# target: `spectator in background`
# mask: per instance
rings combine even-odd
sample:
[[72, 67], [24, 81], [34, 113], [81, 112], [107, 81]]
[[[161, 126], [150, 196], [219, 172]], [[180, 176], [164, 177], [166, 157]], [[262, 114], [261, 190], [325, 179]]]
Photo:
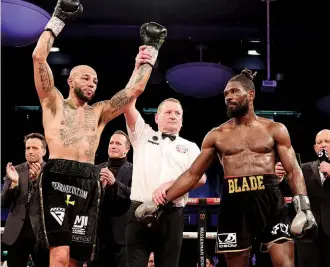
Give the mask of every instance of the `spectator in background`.
[[[330, 159], [325, 155], [329, 155], [330, 149], [330, 129], [323, 129], [316, 135], [314, 147], [316, 154], [320, 156], [317, 160], [305, 163], [301, 165], [306, 185], [307, 191], [310, 201], [311, 209], [318, 225], [318, 237], [312, 242], [306, 243], [296, 240], [298, 267], [330, 267]], [[280, 162], [278, 163], [275, 170], [277, 175], [283, 178], [286, 174]], [[282, 179], [282, 184], [287, 183], [286, 179]], [[319, 154], [321, 150], [324, 155]]]
[[152, 252], [151, 251], [148, 262], [148, 267], [155, 267], [154, 258], [154, 253]]
[[124, 132], [119, 130], [117, 131], [111, 136], [108, 149], [108, 153], [109, 157], [107, 161], [97, 166], [100, 170], [100, 177], [109, 179], [112, 182], [106, 187], [101, 209], [100, 224], [100, 263], [102, 267], [127, 267], [126, 258], [125, 236], [126, 218], [126, 213], [130, 206], [130, 199], [133, 164], [127, 161], [127, 154], [130, 149], [130, 141], [128, 137]]
[[9, 267], [26, 267], [29, 259], [29, 255], [32, 254], [32, 258], [34, 262], [34, 267], [43, 267], [49, 265], [48, 251], [38, 248], [35, 252], [36, 236], [38, 229], [38, 221], [36, 199], [32, 189], [45, 163], [43, 159], [46, 153], [47, 144], [43, 135], [39, 133], [31, 133], [24, 137], [25, 149], [25, 154], [26, 162], [13, 166], [11, 162], [6, 165], [6, 175], [3, 189], [1, 195], [1, 206], [10, 208], [10, 210], [1, 242], [9, 246], [7, 261]]
[[[214, 262], [213, 258], [209, 255], [205, 255], [206, 262], [205, 267], [214, 267], [214, 265], [215, 267]], [[198, 262], [196, 266], [197, 267], [198, 267]]]

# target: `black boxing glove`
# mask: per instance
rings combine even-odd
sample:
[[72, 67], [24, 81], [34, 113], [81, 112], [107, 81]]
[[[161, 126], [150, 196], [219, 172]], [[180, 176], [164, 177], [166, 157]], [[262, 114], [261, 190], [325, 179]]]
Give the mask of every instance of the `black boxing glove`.
[[143, 224], [149, 227], [150, 227], [154, 226], [157, 222], [162, 213], [164, 212], [166, 208], [174, 206], [172, 202], [168, 202], [164, 205], [158, 205], [158, 206], [152, 201], [148, 201], [143, 203], [136, 209], [135, 214], [136, 219]]
[[158, 51], [164, 42], [166, 37], [167, 37], [167, 29], [163, 26], [157, 23], [153, 22], [149, 22], [142, 25], [140, 29], [140, 36], [142, 41], [144, 45], [151, 46], [154, 48], [147, 48], [147, 51], [151, 54], [152, 58], [149, 62], [150, 65], [154, 66], [155, 63], [158, 55]]
[[317, 237], [318, 231], [318, 227], [315, 219], [310, 209], [310, 205], [309, 198], [304, 195], [297, 195], [293, 197], [293, 203], [296, 211], [296, 215], [292, 222], [291, 227], [291, 232], [295, 238], [305, 242], [309, 242], [313, 240]]
[[164, 43], [165, 39], [167, 36], [167, 29], [163, 26], [157, 23], [153, 22], [149, 22], [142, 25], [140, 29], [140, 36], [144, 45], [152, 46], [159, 50], [163, 43]]
[[45, 27], [45, 30], [48, 30], [52, 32], [55, 37], [57, 37], [64, 27], [67, 22], [75, 20], [83, 11], [83, 7], [80, 3], [79, 0], [58, 0], [57, 4], [54, 10], [52, 17]]

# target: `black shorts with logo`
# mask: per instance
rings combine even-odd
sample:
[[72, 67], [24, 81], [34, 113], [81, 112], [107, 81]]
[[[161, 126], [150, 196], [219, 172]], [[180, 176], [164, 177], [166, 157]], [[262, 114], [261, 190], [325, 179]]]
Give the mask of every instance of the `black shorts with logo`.
[[38, 194], [41, 224], [38, 239], [45, 247], [70, 246], [70, 257], [79, 260], [94, 260], [96, 249], [96, 243], [98, 222], [100, 203], [102, 195], [102, 189], [99, 180], [99, 172], [94, 164], [92, 164], [60, 159], [51, 159], [45, 165], [39, 180]]
[[288, 214], [288, 210], [283, 196], [278, 186], [278, 177], [274, 174], [268, 174], [264, 175], [259, 175], [243, 177], [225, 177], [224, 181], [223, 194], [220, 204], [216, 245], [217, 253], [234, 252], [243, 251], [251, 248], [254, 239], [256, 238], [261, 241], [261, 252], [267, 252], [271, 245], [278, 242], [292, 241], [290, 233], [290, 220]]

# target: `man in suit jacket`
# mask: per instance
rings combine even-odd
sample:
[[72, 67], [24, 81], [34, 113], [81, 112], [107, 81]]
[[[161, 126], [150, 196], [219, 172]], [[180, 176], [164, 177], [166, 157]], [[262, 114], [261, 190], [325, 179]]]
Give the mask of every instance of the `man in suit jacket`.
[[[312, 242], [304, 243], [296, 239], [298, 264], [299, 267], [330, 267], [330, 161], [322, 161], [321, 163], [319, 159], [315, 161], [305, 163], [301, 166], [305, 180], [307, 191], [310, 201], [311, 208], [318, 226], [318, 238]], [[317, 134], [315, 140], [314, 149], [317, 155], [322, 150], [330, 153], [330, 129], [324, 129]], [[285, 173], [280, 164], [277, 164], [276, 169], [276, 174], [282, 177]]]
[[101, 209], [100, 224], [100, 265], [106, 267], [126, 267], [125, 229], [126, 225], [126, 213], [130, 206], [130, 199], [133, 165], [127, 161], [127, 154], [130, 148], [130, 142], [128, 136], [122, 131], [116, 131], [111, 137], [109, 142], [108, 153], [109, 157], [108, 161], [97, 166], [100, 168], [100, 176], [101, 180], [106, 176], [113, 182], [106, 187]]
[[25, 149], [25, 154], [26, 162], [20, 164], [14, 167], [11, 162], [6, 165], [6, 175], [1, 197], [1, 203], [2, 207], [8, 207], [10, 210], [6, 223], [2, 239], [2, 242], [8, 246], [8, 257], [7, 261], [9, 267], [26, 267], [29, 256], [31, 254], [35, 266], [48, 266], [48, 252], [40, 248], [35, 252], [36, 238], [38, 227], [38, 220], [36, 198], [34, 197], [32, 188], [45, 163], [42, 159], [46, 153], [46, 149], [47, 145], [44, 136], [38, 133], [32, 133], [24, 137]]

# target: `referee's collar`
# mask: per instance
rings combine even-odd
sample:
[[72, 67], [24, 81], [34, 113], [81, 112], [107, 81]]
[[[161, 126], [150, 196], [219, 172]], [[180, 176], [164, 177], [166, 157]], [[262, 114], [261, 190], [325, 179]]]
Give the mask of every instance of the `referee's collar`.
[[158, 130], [157, 133], [161, 138], [162, 134], [162, 133], [175, 136], [178, 137], [179, 137], [179, 133], [174, 134], [162, 132]]

